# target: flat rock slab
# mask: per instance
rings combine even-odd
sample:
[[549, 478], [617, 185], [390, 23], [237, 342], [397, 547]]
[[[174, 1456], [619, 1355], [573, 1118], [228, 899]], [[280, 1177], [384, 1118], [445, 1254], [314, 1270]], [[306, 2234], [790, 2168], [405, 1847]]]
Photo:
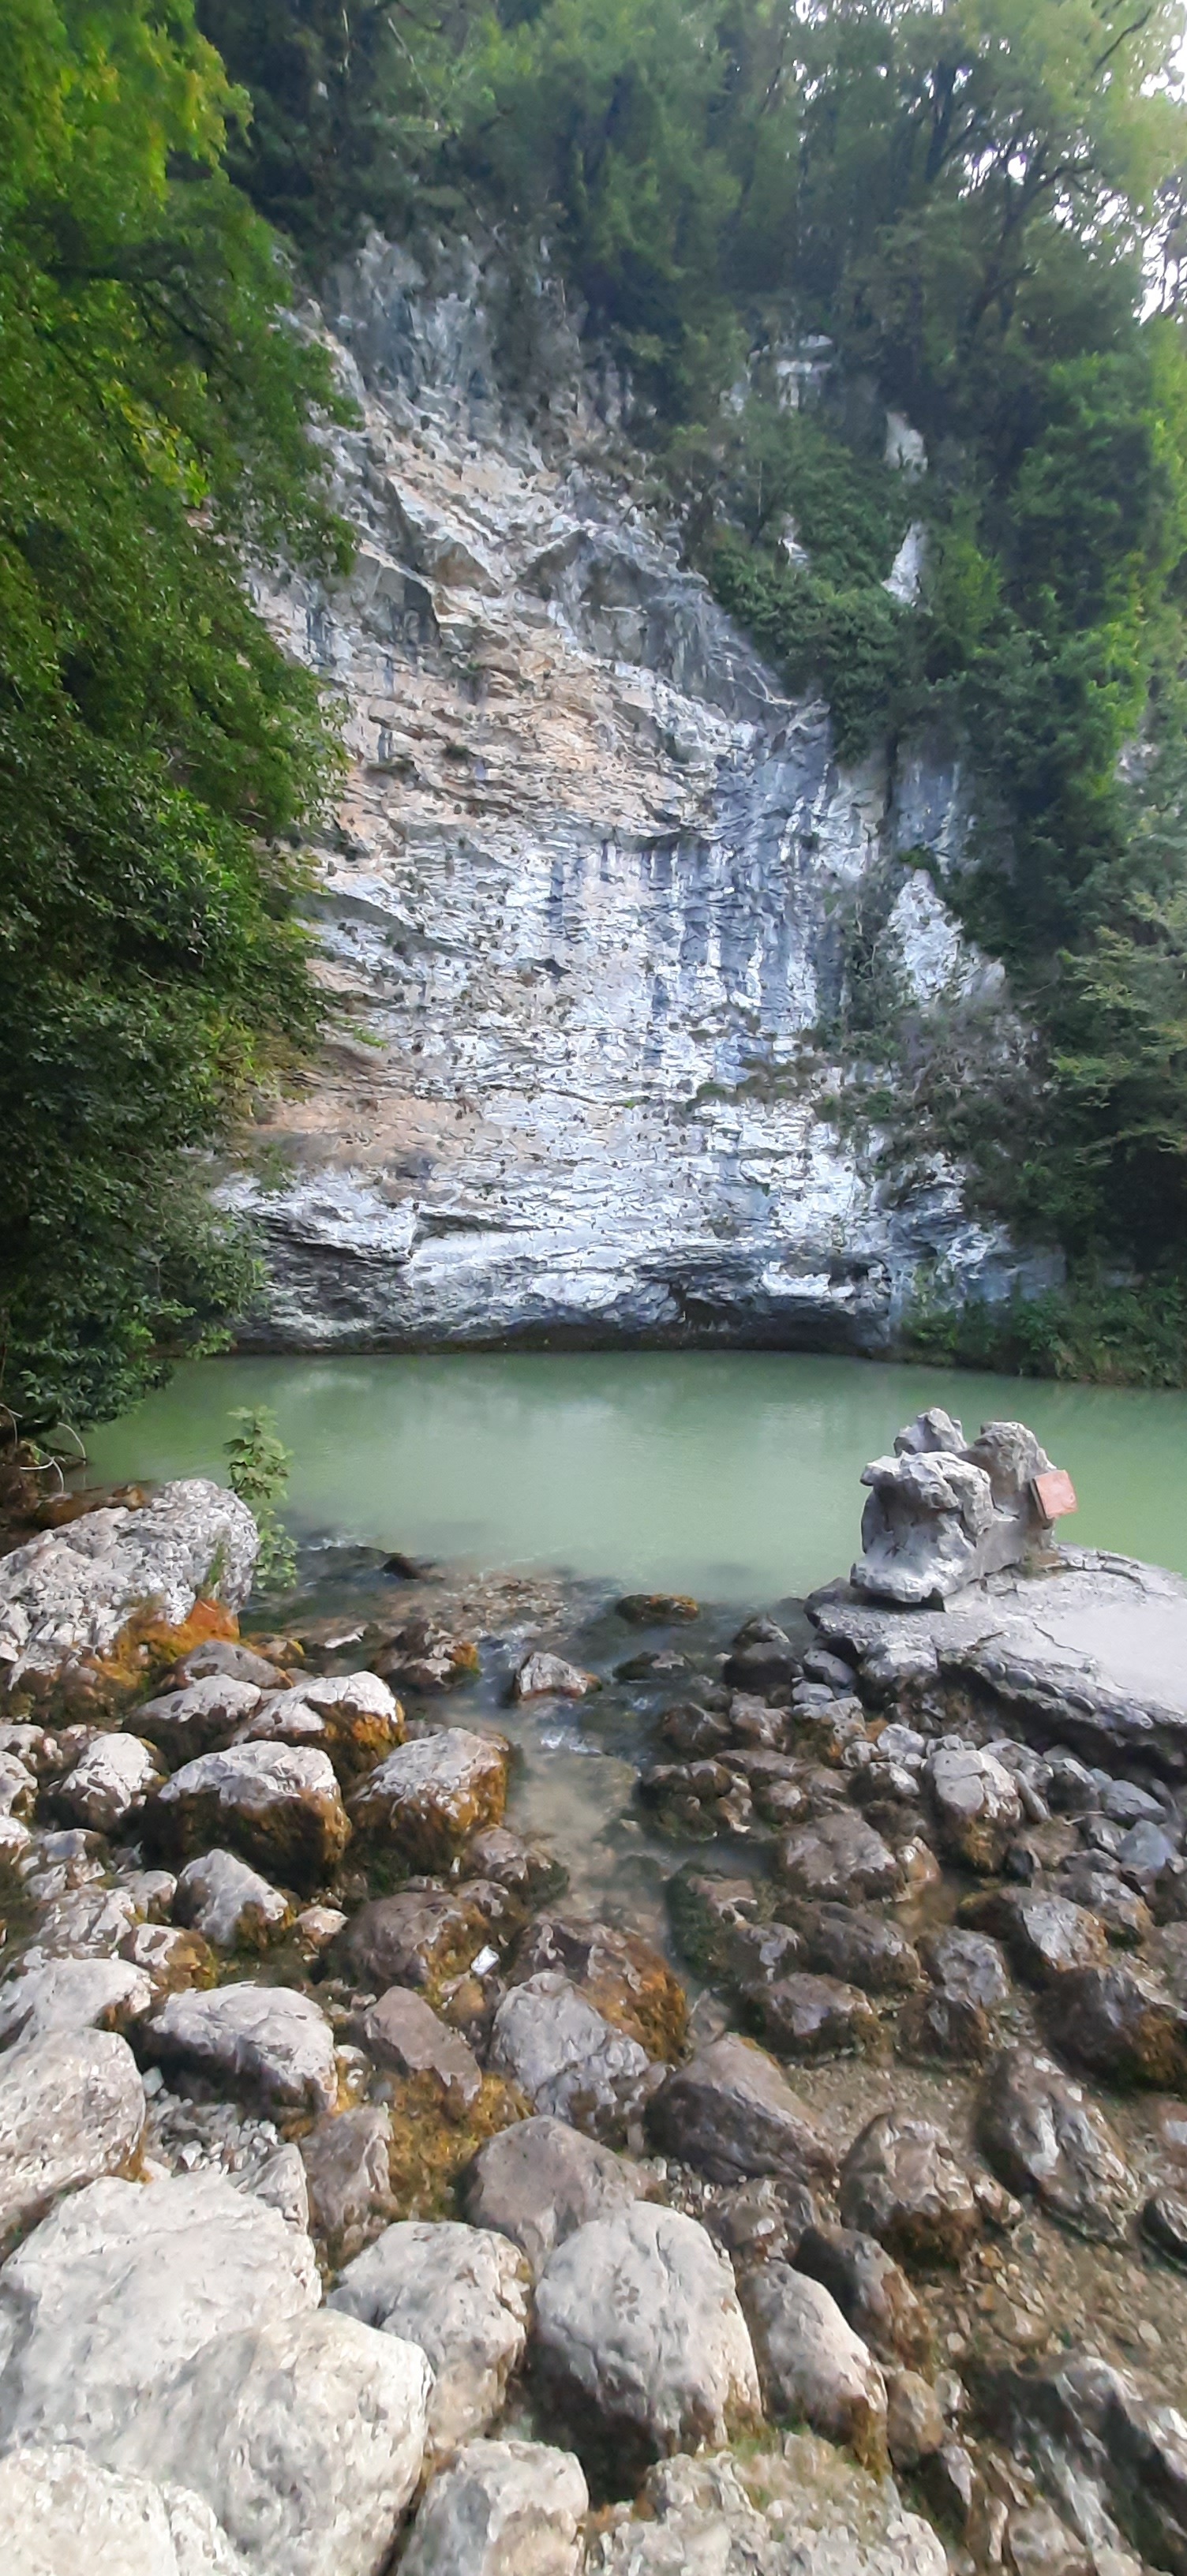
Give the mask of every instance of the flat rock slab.
[[1117, 1768], [1137, 1754], [1176, 1777], [1187, 1771], [1187, 1581], [1175, 1574], [1103, 1552], [1062, 1549], [1052, 1571], [1030, 1576], [1008, 1569], [958, 1594], [945, 1609], [901, 1611], [872, 1604], [841, 1583], [813, 1595], [808, 1607], [824, 1638], [860, 1663], [866, 1680], [892, 1682], [895, 1672], [922, 1682], [936, 1675], [970, 1683], [994, 1698], [1014, 1733], [1078, 1746], [1092, 1762]]
[[318, 2304], [320, 2290], [311, 2242], [265, 2202], [210, 2174], [141, 2184], [100, 2179], [61, 2202], [0, 2269], [0, 2443], [36, 2440], [69, 2441], [103, 2460], [130, 2421], [215, 2334], [302, 2313]]
[[0, 2247], [17, 2230], [39, 2220], [57, 2196], [128, 2167], [139, 2145], [145, 2118], [145, 2095], [136, 2063], [125, 2040], [111, 2033], [89, 2030], [55, 2033], [14, 2050], [0, 2062]]
[[596, 2459], [615, 2493], [631, 2492], [641, 2459], [724, 2439], [730, 2429], [759, 2421], [762, 2408], [752, 2344], [736, 2294], [731, 2266], [698, 2222], [681, 2213], [638, 2202], [631, 2209], [587, 2225], [559, 2245], [537, 2286], [536, 2353], [545, 2386], [570, 2426], [576, 2446]]
[[437, 2458], [448, 2457], [459, 2445], [487, 2428], [502, 2407], [508, 2381], [526, 2349], [530, 2272], [521, 2250], [496, 2233], [452, 2223], [408, 2222], [391, 2226], [346, 2268], [329, 2304], [332, 2309], [420, 2346], [432, 2367], [433, 2381], [428, 2414], [428, 2447]]
[[209, 1991], [174, 1994], [145, 2021], [141, 2037], [145, 2052], [164, 2067], [203, 2074], [235, 2092], [275, 2107], [328, 2111], [334, 2107], [338, 2088], [332, 2027], [311, 1997], [281, 1987], [240, 1983]]
[[577, 2576], [584, 2560], [583, 2522], [589, 2500], [585, 2479], [575, 2454], [536, 2442], [478, 2440], [467, 2445], [454, 2465], [432, 2483], [417, 2516], [401, 2566], [401, 2576], [516, 2576]]

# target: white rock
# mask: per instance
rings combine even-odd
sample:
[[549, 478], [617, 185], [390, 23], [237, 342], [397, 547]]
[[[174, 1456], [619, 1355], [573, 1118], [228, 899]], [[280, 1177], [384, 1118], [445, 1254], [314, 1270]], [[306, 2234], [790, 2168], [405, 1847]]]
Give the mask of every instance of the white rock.
[[0, 2061], [0, 2242], [39, 2219], [55, 2197], [127, 2167], [138, 2146], [145, 2121], [145, 2098], [139, 2071], [125, 2040], [110, 2033], [89, 2031], [55, 2033], [19, 2046]]
[[585, 2554], [581, 2527], [589, 2502], [585, 2478], [574, 2454], [537, 2442], [478, 2440], [467, 2445], [453, 2466], [434, 2479], [419, 2510], [401, 2566], [401, 2576], [578, 2576]]
[[302, 1884], [320, 1877], [339, 1860], [351, 1833], [329, 1757], [318, 1749], [264, 1743], [236, 1745], [198, 1757], [175, 1773], [154, 1801], [149, 1820], [153, 1836], [171, 1852], [192, 1852], [222, 1841], [236, 1844], [246, 1856]]
[[56, 1802], [73, 1823], [107, 1833], [141, 1809], [147, 1796], [162, 1782], [152, 1746], [136, 1736], [114, 1733], [100, 1736], [56, 1789]]
[[0, 1666], [8, 1664], [10, 1687], [22, 1682], [49, 1686], [111, 1654], [128, 1622], [149, 1612], [171, 1627], [185, 1623], [200, 1596], [219, 1600], [235, 1610], [247, 1599], [259, 1543], [255, 1522], [248, 1508], [230, 1491], [202, 1478], [171, 1482], [141, 1508], [111, 1507], [85, 1514], [59, 1529], [45, 1532], [0, 1560]]
[[135, 1712], [136, 1726], [176, 1765], [196, 1757], [228, 1740], [262, 1703], [262, 1687], [234, 1673], [213, 1672], [141, 1705]]
[[526, 1656], [517, 1669], [513, 1683], [514, 1696], [519, 1700], [551, 1696], [581, 1699], [600, 1687], [597, 1677], [576, 1667], [557, 1655], [538, 1651]]
[[278, 1937], [292, 1920], [292, 1907], [287, 1898], [247, 1864], [228, 1851], [216, 1849], [190, 1862], [180, 1873], [174, 1904], [176, 1920], [199, 1932], [216, 1947], [261, 1949]]
[[524, 2356], [531, 2272], [519, 2248], [493, 2232], [451, 2223], [403, 2222], [390, 2227], [345, 2269], [329, 2305], [421, 2346], [433, 2368], [434, 2384], [429, 2412], [429, 2444], [436, 2458], [446, 2457], [473, 2434], [482, 2432], [501, 2408], [509, 2377]]
[[44, 1959], [28, 1953], [14, 1975], [0, 1985], [0, 2048], [17, 2038], [41, 2037], [53, 2031], [79, 2031], [89, 2027], [123, 2030], [146, 2013], [154, 2000], [152, 1983], [140, 1968], [117, 1957]]
[[209, 2338], [166, 2388], [146, 2400], [113, 2445], [117, 2464], [193, 2486], [257, 2576], [377, 2576], [388, 2562], [403, 2511], [422, 2473], [431, 2372], [419, 2346], [325, 2310], [272, 2320]]
[[233, 2551], [206, 2504], [191, 2492], [104, 2470], [73, 2445], [36, 2445], [16, 2449], [0, 2462], [0, 2562], [7, 2576], [247, 2576], [246, 2562]]
[[496, 2011], [488, 2057], [489, 2070], [511, 2078], [539, 2111], [569, 2118], [578, 2127], [611, 2137], [621, 2125], [622, 2106], [630, 2100], [651, 2062], [640, 2044], [609, 2023], [558, 1971], [543, 1971], [507, 1991]]
[[36, 1943], [23, 1954], [22, 1964], [53, 1958], [112, 1957], [139, 1917], [135, 1890], [126, 1885], [112, 1887], [99, 1883], [69, 1890], [51, 1901], [38, 1920]]
[[127, 2424], [215, 2334], [303, 2313], [318, 2304], [320, 2291], [312, 2245], [268, 2206], [217, 2175], [160, 2180], [147, 2187], [118, 2180], [99, 2180], [60, 2203], [0, 2269], [0, 2441], [72, 2441], [97, 2458], [107, 2458]]
[[358, 1830], [389, 1837], [414, 1866], [430, 1871], [447, 1867], [476, 1830], [501, 1821], [505, 1803], [508, 1761], [507, 1744], [460, 1729], [443, 1729], [400, 1747], [368, 1775], [350, 1802], [350, 1814]]
[[207, 2075], [233, 2090], [275, 2105], [327, 2111], [335, 2105], [338, 2087], [332, 2028], [317, 2004], [307, 1995], [281, 1987], [240, 1983], [200, 1992], [173, 1994], [145, 2021], [142, 2034], [145, 2051], [167, 2069], [179, 2067]]
[[755, 2359], [728, 2261], [696, 2220], [674, 2211], [639, 2202], [613, 2217], [594, 2221], [565, 2240], [550, 2257], [537, 2288], [536, 2338], [546, 2382], [558, 2399], [575, 2437], [637, 2454], [724, 2441], [730, 2429], [760, 2419], [761, 2405]]

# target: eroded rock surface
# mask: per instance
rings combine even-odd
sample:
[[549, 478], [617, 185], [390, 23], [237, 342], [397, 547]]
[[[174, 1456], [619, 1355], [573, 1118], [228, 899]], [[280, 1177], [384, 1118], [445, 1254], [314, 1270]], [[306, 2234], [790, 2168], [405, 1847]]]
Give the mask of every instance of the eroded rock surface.
[[202, 1598], [237, 1611], [248, 1595], [259, 1542], [252, 1514], [230, 1491], [204, 1478], [168, 1483], [147, 1503], [135, 1509], [119, 1505], [86, 1513], [57, 1529], [45, 1532], [0, 1559], [0, 1674], [11, 1696], [20, 1691], [41, 1699], [57, 1690], [127, 1694], [141, 1676], [138, 1663], [120, 1667], [132, 1630], [182, 1631]]

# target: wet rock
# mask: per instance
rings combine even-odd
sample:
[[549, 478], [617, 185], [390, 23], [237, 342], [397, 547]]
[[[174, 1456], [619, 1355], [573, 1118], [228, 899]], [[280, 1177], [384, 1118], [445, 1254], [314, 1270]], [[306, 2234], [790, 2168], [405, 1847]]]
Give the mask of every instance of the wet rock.
[[936, 1747], [929, 1758], [927, 1777], [941, 1846], [953, 1860], [985, 1876], [997, 1872], [1022, 1818], [1022, 1805], [1016, 1780], [992, 1755], [945, 1741]]
[[139, 2038], [145, 2053], [168, 2071], [207, 2077], [221, 2088], [271, 2106], [323, 2111], [333, 2108], [338, 2088], [332, 2029], [320, 2009], [307, 1995], [280, 1987], [245, 1984], [226, 1985], [211, 1992], [176, 1994], [145, 2019]]
[[1007, 2368], [985, 2375], [980, 2402], [994, 2429], [1013, 2447], [1039, 2460], [1045, 2487], [1095, 2553], [1116, 2547], [1119, 2534], [1153, 2566], [1180, 2571], [1187, 2567], [1187, 2433], [1177, 2410], [1145, 2400], [1131, 2378], [1092, 2355], [1073, 2352], [1030, 2371]]
[[[729, 1701], [727, 1726], [729, 1735], [736, 1744], [787, 1752], [792, 1742], [792, 1720], [787, 1712], [743, 1692], [734, 1692]], [[690, 1744], [687, 1749], [713, 1750], [709, 1743], [698, 1748]]]
[[700, 1605], [693, 1597], [666, 1593], [645, 1593], [625, 1596], [615, 1604], [616, 1615], [630, 1625], [651, 1626], [693, 1622], [700, 1616]]
[[602, 1688], [599, 1677], [576, 1667], [555, 1654], [537, 1651], [531, 1653], [522, 1660], [515, 1673], [512, 1686], [512, 1697], [520, 1701], [541, 1697], [583, 1698]]
[[846, 1903], [861, 1897], [888, 1897], [900, 1893], [903, 1875], [893, 1852], [878, 1833], [856, 1813], [843, 1809], [821, 1817], [818, 1822], [788, 1835], [776, 1848], [773, 1865], [778, 1880], [793, 1894], [808, 1901]]
[[392, 1843], [411, 1866], [428, 1872], [449, 1867], [477, 1829], [501, 1823], [506, 1796], [509, 1749], [504, 1740], [481, 1737], [461, 1728], [437, 1731], [398, 1749], [364, 1781], [351, 1800], [350, 1814], [358, 1832]]
[[623, 2138], [629, 2117], [639, 2102], [641, 2081], [648, 2075], [650, 2061], [639, 2043], [611, 2024], [559, 1973], [546, 1971], [507, 1991], [496, 2010], [487, 2062], [489, 2070], [514, 2082], [537, 2111], [554, 2114], [609, 2142]]
[[702, 2213], [703, 2223], [729, 2257], [737, 2275], [759, 2263], [770, 2261], [793, 2262], [805, 2231], [816, 2223], [817, 2212], [814, 2197], [806, 2185], [765, 2176], [731, 2188], [722, 2188], [706, 2200]]
[[584, 2561], [583, 2524], [589, 2501], [585, 2479], [575, 2455], [538, 2442], [478, 2440], [467, 2444], [453, 2465], [434, 2480], [420, 2508], [401, 2565], [401, 2576], [517, 2576], [578, 2576]]
[[461, 2179], [458, 2198], [470, 2225], [492, 2229], [518, 2245], [537, 2277], [556, 2247], [579, 2228], [629, 2205], [651, 2189], [649, 2177], [637, 2166], [557, 2118], [543, 2114], [506, 2129], [482, 2148]]
[[[688, 1759], [717, 1757], [731, 1742], [734, 1730], [729, 1719], [696, 1703], [679, 1703], [665, 1710], [659, 1728], [660, 1741], [674, 1755]], [[764, 1709], [764, 1717], [771, 1714]]]
[[151, 1746], [136, 1736], [112, 1733], [100, 1736], [55, 1789], [55, 1804], [72, 1824], [106, 1833], [139, 1815], [148, 1796], [161, 1785], [161, 1775]]
[[1180, 1836], [1169, 1832], [1164, 1824], [1143, 1820], [1125, 1832], [1118, 1846], [1116, 1858], [1119, 1872], [1137, 1889], [1148, 1895], [1155, 1890], [1166, 1874], [1174, 1869], [1180, 1846]]
[[342, 1785], [349, 1787], [404, 1741], [404, 1715], [400, 1704], [379, 1675], [365, 1671], [353, 1675], [324, 1677], [310, 1675], [288, 1690], [270, 1691], [239, 1731], [240, 1742], [265, 1741], [314, 1746], [327, 1754]]
[[1110, 1966], [1085, 1968], [1063, 1977], [1050, 1999], [1049, 2031], [1053, 2043], [1067, 2056], [1118, 2085], [1153, 2086], [1164, 2091], [1187, 2092], [1187, 2014], [1148, 1971], [1118, 1962]]
[[177, 1920], [197, 1931], [216, 1948], [262, 1950], [282, 1935], [293, 1920], [293, 1906], [281, 1892], [232, 1853], [218, 1848], [190, 1862], [179, 1874], [174, 1909]]
[[214, 1671], [190, 1682], [183, 1689], [170, 1689], [135, 1710], [138, 1731], [175, 1767], [225, 1745], [261, 1704], [262, 1685], [231, 1672]]
[[396, 1630], [391, 1644], [373, 1659], [372, 1669], [386, 1679], [425, 1696], [451, 1690], [473, 1679], [479, 1668], [478, 1649], [472, 1640], [456, 1638], [434, 1620], [417, 1615]]
[[248, 1595], [259, 1541], [253, 1516], [235, 1495], [205, 1479], [169, 1482], [142, 1508], [111, 1507], [86, 1513], [60, 1529], [46, 1531], [0, 1560], [0, 1669], [6, 1673], [9, 1691], [44, 1697], [56, 1692], [79, 1696], [126, 1695], [146, 1666], [154, 1628], [162, 1660], [203, 1598], [237, 1611]]
[[0, 2441], [69, 2440], [96, 2457], [109, 2457], [119, 2436], [140, 2410], [214, 2334], [311, 2309], [320, 2296], [312, 2246], [273, 2209], [218, 2176], [155, 2181], [150, 2187], [111, 2179], [99, 2180], [62, 2201], [0, 2269]]
[[795, 1927], [804, 1942], [806, 1967], [846, 1981], [875, 1994], [895, 1995], [911, 1992], [923, 1982], [919, 1955], [896, 1923], [888, 1917], [860, 1908], [832, 1904], [801, 1908], [795, 1915]]
[[363, 2234], [377, 2220], [394, 2216], [389, 2174], [390, 2114], [381, 2105], [368, 2105], [319, 2119], [298, 2143], [306, 2174], [310, 2222], [340, 2262], [358, 2250]]
[[552, 1970], [568, 1978], [606, 2019], [636, 2039], [649, 2055], [671, 2059], [679, 2055], [688, 2022], [685, 1991], [659, 1952], [641, 1937], [601, 1923], [588, 1923], [556, 1915], [542, 1915], [527, 1929], [516, 1949], [511, 1973], [516, 1983]]
[[1020, 2047], [1005, 2050], [992, 2066], [976, 2111], [978, 2142], [996, 2174], [1013, 2191], [1035, 2196], [1052, 2217], [1085, 2236], [1107, 2242], [1121, 2242], [1134, 2207], [1135, 2187], [1104, 2117], [1087, 2098], [1081, 2086], [1064, 2075], [1051, 2060]]
[[909, 1998], [899, 2016], [895, 2036], [899, 2055], [918, 2062], [978, 2066], [984, 2063], [994, 2045], [994, 2033], [986, 2011], [965, 1997], [938, 1988]]
[[882, 2044], [882, 2026], [868, 1996], [859, 1988], [832, 1977], [793, 1972], [767, 1984], [750, 1986], [745, 1995], [747, 2013], [768, 2044], [780, 2055], [805, 2059], [857, 2052], [877, 2052]]
[[1187, 2196], [1173, 2191], [1162, 2190], [1151, 2195], [1143, 2207], [1141, 2221], [1144, 2234], [1165, 2258], [1187, 2266]]
[[216, 2334], [184, 2364], [171, 2385], [154, 2393], [117, 2445], [120, 2465], [134, 2464], [196, 2488], [255, 2576], [369, 2576], [386, 2563], [424, 2459], [429, 2373], [423, 2352], [412, 2343], [372, 2332], [348, 2317], [325, 2310], [258, 2322], [241, 2331]]
[[159, 2002], [171, 1994], [215, 1983], [219, 1966], [211, 1948], [200, 1934], [164, 1924], [137, 1924], [121, 1941], [119, 1955], [145, 1974], [151, 1985], [154, 2002]]
[[43, 2038], [52, 2032], [79, 2031], [90, 2028], [124, 2032], [148, 2011], [153, 2001], [153, 1985], [143, 1971], [118, 1958], [40, 1958], [27, 1953], [24, 1961], [0, 1987], [0, 2048], [18, 2039]]
[[727, 2034], [700, 2051], [688, 2064], [675, 2068], [647, 2103], [647, 2133], [656, 2147], [681, 2159], [712, 2182], [727, 2184], [766, 2174], [800, 2183], [831, 2179], [835, 2169], [833, 2154], [779, 2067], [768, 2055], [735, 2034]]
[[1063, 1896], [1037, 1890], [1001, 1889], [974, 1896], [962, 1907], [962, 1918], [1001, 1938], [1017, 1971], [1035, 1985], [1051, 1987], [1073, 1970], [1103, 1964], [1110, 1948], [1104, 1928], [1091, 1913]]
[[59, 2032], [17, 2047], [0, 2061], [0, 2246], [41, 2219], [54, 2200], [101, 2177], [126, 2171], [135, 2161], [145, 2120], [145, 2098], [137, 2065], [125, 2040], [111, 2033], [88, 2030]]
[[21, 2446], [0, 2463], [0, 2560], [8, 2576], [59, 2576], [85, 2568], [86, 2576], [246, 2576], [245, 2563], [231, 2548], [207, 2507], [187, 2488], [162, 2488], [150, 2480], [118, 2475], [88, 2460], [73, 2444]]
[[841, 2168], [839, 2204], [844, 2225], [876, 2237], [892, 2254], [907, 2262], [958, 2266], [980, 2228], [980, 2215], [969, 2176], [951, 2154], [942, 2133], [931, 2124], [891, 2113], [876, 2116], [854, 2141]]
[[146, 1811], [145, 1824], [155, 1846], [171, 1857], [188, 1857], [225, 1844], [292, 1885], [305, 1886], [325, 1878], [341, 1857], [351, 1834], [330, 1759], [317, 1749], [265, 1744], [238, 1744], [187, 1763], [168, 1781]]
[[732, 1929], [724, 1946], [719, 1974], [722, 1981], [743, 1990], [753, 1987], [763, 1987], [806, 1965], [805, 1942], [800, 1932], [787, 1923], [761, 1921], [740, 1923]]
[[897, 2374], [890, 2383], [886, 2430], [887, 2445], [893, 2466], [900, 2472], [910, 2472], [918, 2468], [921, 2462], [941, 2449], [947, 2437], [945, 2420], [934, 2390], [917, 2372], [906, 2370]]
[[483, 2079], [474, 2055], [460, 2034], [439, 2018], [420, 1993], [408, 1987], [393, 1986], [359, 2017], [354, 2026], [359, 2043], [375, 2065], [407, 2078], [428, 2079], [437, 2092], [443, 2109], [460, 2120], [478, 2099]]
[[947, 2576], [947, 2553], [924, 2518], [905, 2511], [891, 2479], [874, 2477], [813, 2434], [791, 2434], [780, 2449], [765, 2447], [751, 2459], [729, 2454], [667, 2459], [648, 2474], [635, 2519], [625, 2520], [591, 2544], [587, 2576], [697, 2576]]
[[591, 2222], [561, 2243], [550, 2257], [537, 2288], [536, 2355], [546, 2393], [572, 2429], [576, 2449], [596, 2461], [615, 2490], [630, 2492], [639, 2462], [658, 2453], [724, 2440], [729, 2429], [758, 2420], [761, 2409], [754, 2355], [727, 2261], [695, 2219], [638, 2202], [617, 2215]]
[[887, 2368], [906, 2365], [913, 2369], [925, 2368], [931, 2357], [931, 2330], [927, 2312], [901, 2269], [876, 2238], [851, 2228], [814, 2225], [805, 2232], [795, 2256], [796, 2268], [826, 2287], [852, 2329]]
[[333, 1964], [360, 1987], [376, 1993], [396, 1983], [423, 1989], [431, 1998], [467, 1970], [490, 1939], [490, 1921], [465, 1884], [454, 1893], [430, 1890], [410, 1890], [365, 1904], [352, 1916], [333, 1947]]
[[539, 1906], [562, 1891], [567, 1877], [563, 1865], [545, 1847], [527, 1841], [504, 1826], [493, 1826], [476, 1833], [463, 1854], [463, 1876], [483, 1879], [500, 1886], [527, 1907]]
[[374, 2244], [347, 2266], [328, 2303], [331, 2308], [422, 2347], [434, 2374], [428, 2409], [428, 2448], [434, 2458], [441, 2460], [491, 2423], [502, 2407], [509, 2378], [523, 2357], [526, 2341], [531, 2276], [524, 2256], [510, 2241], [492, 2232], [447, 2222], [436, 2224], [406, 2221], [386, 2229]]
[[983, 1933], [953, 1926], [924, 1933], [919, 1939], [918, 1954], [928, 1976], [945, 1995], [965, 2000], [989, 2014], [1007, 2001], [1010, 1991], [1009, 1978], [997, 1943]]
[[887, 2393], [882, 2373], [864, 2343], [852, 2331], [832, 2297], [820, 2283], [780, 2262], [769, 2262], [744, 2278], [740, 2294], [755, 2354], [766, 2413], [775, 2420], [806, 2421], [815, 2430], [852, 2448], [857, 2456], [879, 2466], [885, 2455]]
[[757, 1619], [747, 1623], [735, 1638], [732, 1651], [723, 1671], [723, 1680], [738, 1689], [762, 1696], [774, 1690], [788, 1690], [799, 1679], [802, 1667], [785, 1632], [773, 1620]]

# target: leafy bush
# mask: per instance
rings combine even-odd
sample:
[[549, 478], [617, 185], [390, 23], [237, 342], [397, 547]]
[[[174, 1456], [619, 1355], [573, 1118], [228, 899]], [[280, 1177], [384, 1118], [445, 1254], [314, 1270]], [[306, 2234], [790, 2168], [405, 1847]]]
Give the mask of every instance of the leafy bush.
[[275, 1416], [268, 1407], [234, 1408], [229, 1418], [240, 1427], [226, 1444], [231, 1488], [253, 1512], [261, 1538], [255, 1571], [255, 1589], [264, 1593], [290, 1590], [296, 1582], [297, 1562], [294, 1544], [278, 1518], [277, 1506], [285, 1494], [292, 1453], [284, 1447], [276, 1433]]

